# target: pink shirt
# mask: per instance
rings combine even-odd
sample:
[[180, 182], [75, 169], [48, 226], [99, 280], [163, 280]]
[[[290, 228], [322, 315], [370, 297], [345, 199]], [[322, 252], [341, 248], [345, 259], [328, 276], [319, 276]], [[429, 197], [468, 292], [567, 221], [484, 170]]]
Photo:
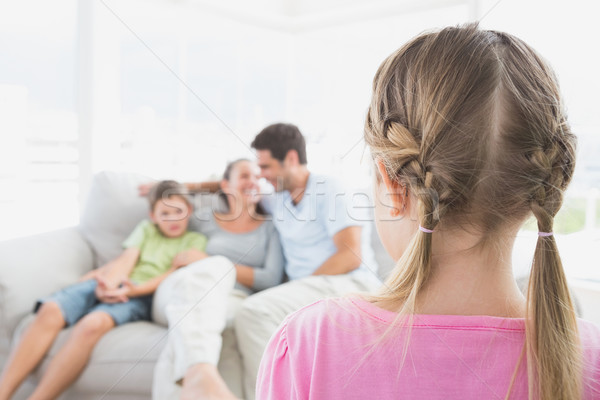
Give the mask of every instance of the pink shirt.
[[[415, 315], [408, 350], [403, 364], [402, 357], [406, 331], [391, 324], [398, 315], [357, 298], [320, 300], [289, 316], [272, 338], [264, 354], [259, 372], [257, 387], [257, 399], [321, 399], [325, 400], [376, 399], [504, 399], [524, 343], [524, 320], [485, 316]], [[585, 399], [600, 399], [600, 328], [588, 322], [578, 321], [584, 350]], [[510, 399], [528, 399], [526, 366], [524, 361], [512, 390]], [[388, 328], [393, 330], [379, 342]]]

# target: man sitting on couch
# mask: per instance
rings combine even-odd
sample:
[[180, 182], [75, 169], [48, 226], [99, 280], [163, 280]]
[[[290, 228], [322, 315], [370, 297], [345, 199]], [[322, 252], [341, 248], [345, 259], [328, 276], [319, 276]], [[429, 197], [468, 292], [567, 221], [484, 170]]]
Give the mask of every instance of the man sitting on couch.
[[[380, 285], [369, 241], [370, 235], [366, 216], [359, 215], [364, 208], [353, 208], [349, 194], [335, 178], [311, 173], [307, 168], [306, 147], [304, 137], [295, 125], [281, 123], [268, 126], [257, 135], [252, 144], [257, 151], [257, 157], [262, 176], [273, 185], [275, 192], [272, 196], [263, 196], [262, 204], [272, 216], [273, 222], [279, 233], [286, 260], [285, 270], [291, 281], [251, 296], [244, 301], [236, 316], [235, 327], [237, 338], [244, 365], [244, 387], [246, 399], [254, 399], [255, 383], [262, 354], [271, 335], [288, 314], [324, 297], [339, 296], [350, 292], [373, 291]], [[192, 398], [197, 398], [191, 379], [184, 383], [184, 393]], [[193, 190], [196, 184], [189, 184]]]

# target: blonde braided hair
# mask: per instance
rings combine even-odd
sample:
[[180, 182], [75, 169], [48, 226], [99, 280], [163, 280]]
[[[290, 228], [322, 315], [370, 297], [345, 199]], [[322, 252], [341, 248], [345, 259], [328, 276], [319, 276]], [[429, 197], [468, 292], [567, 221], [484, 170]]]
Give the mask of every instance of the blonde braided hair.
[[[374, 158], [383, 162], [388, 176], [403, 186], [416, 198], [419, 223], [427, 229], [474, 229], [481, 234], [481, 243], [485, 244], [502, 235], [508, 228], [521, 223], [533, 212], [541, 232], [552, 232], [554, 217], [562, 205], [563, 194], [574, 173], [576, 140], [567, 123], [555, 77], [550, 68], [526, 43], [506, 33], [479, 30], [475, 24], [421, 35], [398, 50], [382, 63], [374, 79], [372, 100], [365, 123], [365, 139]], [[581, 397], [581, 353], [576, 319], [554, 236], [540, 236], [536, 247], [527, 296], [526, 343], [530, 399], [573, 399]], [[405, 315], [414, 313], [417, 295], [431, 277], [431, 248], [435, 236], [418, 230], [385, 284], [386, 290], [377, 300], [401, 302]]]

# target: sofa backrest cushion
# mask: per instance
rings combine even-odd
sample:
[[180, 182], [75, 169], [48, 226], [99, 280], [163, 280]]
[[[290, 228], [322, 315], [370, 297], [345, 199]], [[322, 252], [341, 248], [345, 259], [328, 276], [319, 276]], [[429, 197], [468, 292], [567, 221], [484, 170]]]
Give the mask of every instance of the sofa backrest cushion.
[[94, 252], [95, 267], [100, 266], [117, 257], [122, 251], [122, 243], [141, 220], [148, 217], [149, 208], [147, 198], [138, 196], [138, 186], [143, 183], [151, 183], [152, 179], [141, 175], [111, 172], [101, 172], [94, 176], [86, 202], [81, 216], [79, 230]]

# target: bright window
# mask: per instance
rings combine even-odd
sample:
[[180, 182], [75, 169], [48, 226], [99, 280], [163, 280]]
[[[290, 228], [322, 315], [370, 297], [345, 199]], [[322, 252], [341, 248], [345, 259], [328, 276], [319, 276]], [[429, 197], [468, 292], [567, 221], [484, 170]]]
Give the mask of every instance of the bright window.
[[64, 0], [49, 2], [25, 0], [16, 2], [3, 2], [0, 6], [0, 52], [3, 60], [0, 64], [0, 182], [0, 216], [1, 220], [0, 239], [26, 235], [75, 224], [78, 220], [78, 179], [79, 175], [78, 158], [75, 67], [76, 27], [76, 0]]

